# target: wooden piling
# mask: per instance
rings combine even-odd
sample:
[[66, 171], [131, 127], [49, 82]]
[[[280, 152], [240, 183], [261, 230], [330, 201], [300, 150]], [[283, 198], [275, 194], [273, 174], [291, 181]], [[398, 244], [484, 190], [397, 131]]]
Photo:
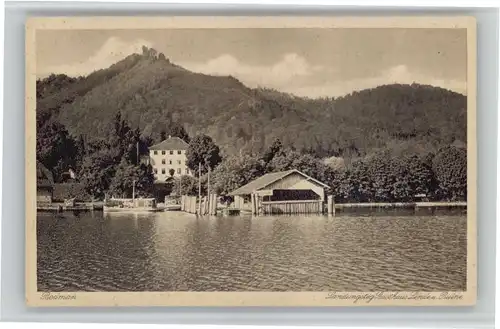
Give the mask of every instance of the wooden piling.
[[209, 197], [209, 202], [208, 215], [215, 215], [216, 205], [216, 195], [214, 194], [210, 194]]
[[206, 198], [206, 207], [205, 214], [208, 215], [210, 214], [210, 202], [211, 204], [210, 196], [211, 198], [210, 193]]
[[204, 196], [203, 199], [203, 206], [202, 215], [207, 215], [208, 213], [208, 203], [209, 198], [206, 196]]
[[199, 197], [198, 203], [198, 214], [202, 213], [201, 212], [201, 162], [199, 163], [198, 174], [198, 199]]
[[191, 197], [191, 201], [192, 207], [191, 213], [196, 214], [197, 214], [198, 206], [198, 200], [196, 196], [192, 196], [194, 197]]
[[212, 206], [210, 214], [214, 216], [217, 215], [217, 204], [218, 196], [215, 194], [211, 194], [212, 197], [211, 208]]
[[209, 193], [208, 200], [208, 211], [207, 213], [208, 215], [212, 215], [213, 201], [213, 195]]
[[335, 207], [333, 195], [328, 195], [327, 202], [327, 206], [328, 214], [330, 215], [334, 215], [335, 213]]
[[251, 203], [252, 215], [256, 215], [256, 197], [255, 193], [252, 193], [251, 196]]

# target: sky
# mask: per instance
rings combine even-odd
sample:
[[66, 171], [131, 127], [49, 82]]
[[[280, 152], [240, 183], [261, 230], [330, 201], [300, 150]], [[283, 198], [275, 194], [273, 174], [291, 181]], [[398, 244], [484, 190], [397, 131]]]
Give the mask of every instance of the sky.
[[140, 53], [143, 44], [165, 54], [170, 61], [191, 71], [214, 75], [232, 75], [250, 87], [267, 87], [305, 97], [338, 97], [355, 91], [392, 83], [417, 83], [433, 85], [466, 94], [466, 29], [374, 29], [358, 28], [264, 29], [247, 29], [174, 29], [152, 30], [39, 30], [36, 35], [37, 49], [37, 76], [43, 77], [53, 73], [63, 73], [71, 76], [86, 75], [95, 70], [105, 68], [133, 53]]

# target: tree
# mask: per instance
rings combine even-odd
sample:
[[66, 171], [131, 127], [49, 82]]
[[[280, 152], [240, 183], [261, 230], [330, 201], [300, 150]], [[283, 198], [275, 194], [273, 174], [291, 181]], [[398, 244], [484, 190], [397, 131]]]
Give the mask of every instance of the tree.
[[264, 174], [264, 166], [260, 160], [246, 155], [241, 156], [233, 156], [226, 159], [213, 171], [211, 178], [213, 182], [212, 186], [216, 193], [220, 195], [223, 194], [227, 194], [236, 189], [261, 176]]
[[172, 167], [171, 169], [170, 167], [169, 172], [170, 177], [173, 177], [175, 173], [175, 171]]
[[114, 160], [109, 152], [99, 151], [100, 152], [92, 153], [84, 159], [81, 167], [80, 180], [84, 185], [87, 192], [94, 197], [103, 197], [108, 190], [116, 170]]
[[369, 174], [371, 178], [373, 190], [373, 197], [375, 201], [380, 202], [409, 201], [414, 195], [411, 189], [409, 178], [410, 180], [408, 169], [405, 162], [400, 159], [400, 158], [392, 156], [389, 152], [385, 151], [377, 154], [371, 157], [367, 160]]
[[467, 154], [466, 149], [449, 146], [441, 149], [436, 155], [433, 160], [433, 170], [436, 176], [439, 185], [439, 189], [438, 193], [444, 198], [451, 200], [466, 200], [467, 194]]
[[162, 130], [160, 133], [160, 142], [168, 138], [168, 136], [181, 138], [183, 140], [187, 143], [191, 142], [190, 141], [190, 138], [183, 126], [175, 123], [169, 123], [166, 129]]
[[116, 116], [114, 125], [115, 125], [114, 133], [111, 137], [111, 146], [115, 148], [115, 152], [119, 161], [124, 155], [130, 163], [138, 163], [137, 154], [137, 145], [141, 142], [139, 129], [133, 129], [129, 126], [128, 122], [121, 118], [121, 114], [119, 111]]
[[331, 168], [337, 171], [339, 171], [345, 168], [345, 161], [343, 158], [339, 157], [332, 156], [323, 160], [323, 163], [330, 167]]
[[436, 188], [437, 188], [437, 184], [434, 173], [431, 166], [426, 161], [424, 157], [424, 160], [415, 155], [414, 155], [409, 157], [405, 157], [403, 161], [404, 161], [408, 169], [410, 190], [411, 189], [413, 197], [417, 195], [425, 195], [428, 197], [432, 197]]
[[148, 197], [152, 196], [154, 183], [155, 179], [152, 166], [150, 165], [141, 164], [136, 167], [137, 176], [136, 189], [137, 196], [142, 197]]
[[176, 194], [180, 190], [181, 194], [184, 195], [198, 195], [198, 179], [190, 176], [185, 175], [175, 179], [175, 183], [174, 190]]
[[150, 166], [143, 165], [137, 166], [129, 163], [124, 157], [117, 167], [113, 178], [110, 185], [109, 191], [114, 195], [125, 197], [132, 197], [132, 193], [135, 187], [135, 196], [142, 197], [151, 196], [154, 179]]
[[337, 184], [334, 184], [334, 189], [337, 200], [351, 202], [366, 202], [373, 201], [374, 195], [374, 191], [372, 177], [369, 171], [369, 166], [365, 160], [358, 160], [353, 163], [350, 168], [340, 172]]
[[283, 148], [283, 146], [280, 139], [276, 138], [273, 142], [271, 146], [265, 151], [262, 157], [262, 159], [266, 165], [270, 162], [271, 162], [274, 157], [282, 152]]
[[172, 137], [176, 137], [180, 138], [186, 142], [186, 143], [190, 143], [190, 138], [183, 126], [179, 125], [180, 124], [173, 123], [170, 128], [169, 133]]
[[36, 149], [37, 159], [53, 172], [56, 180], [60, 178], [62, 173], [75, 166], [78, 153], [77, 143], [69, 134], [64, 126], [56, 122], [51, 122], [49, 121], [41, 123], [37, 126]]
[[75, 170], [78, 172], [80, 170], [82, 163], [84, 159], [87, 154], [87, 146], [85, 142], [84, 138], [81, 134], [76, 142], [76, 149], [75, 166]]
[[222, 160], [220, 154], [220, 150], [218, 146], [213, 142], [212, 138], [206, 135], [197, 135], [192, 139], [186, 152], [187, 161], [187, 165], [189, 169], [195, 173], [195, 175], [198, 175], [198, 167], [201, 162], [202, 175], [203, 174], [207, 173], [209, 168], [213, 170]]
[[117, 167], [113, 178], [110, 184], [109, 192], [115, 197], [128, 198], [132, 197], [132, 193], [134, 184], [137, 179], [137, 174], [134, 166], [129, 163], [124, 157]]
[[324, 182], [327, 166], [323, 164], [321, 160], [309, 154], [302, 154], [299, 152], [291, 150], [286, 150], [277, 154], [276, 154], [266, 167], [267, 172], [271, 172], [291, 170], [296, 169], [312, 177]]
[[398, 158], [393, 158], [391, 162], [391, 166], [393, 174], [392, 177], [393, 178], [391, 194], [392, 200], [394, 202], [407, 202], [413, 200], [416, 194], [414, 188], [411, 183], [411, 174], [408, 169], [407, 164], [402, 159]]

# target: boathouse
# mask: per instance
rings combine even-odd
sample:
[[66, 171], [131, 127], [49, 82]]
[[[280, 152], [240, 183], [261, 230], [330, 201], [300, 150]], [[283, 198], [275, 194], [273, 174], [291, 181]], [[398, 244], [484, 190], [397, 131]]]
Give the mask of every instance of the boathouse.
[[52, 173], [42, 164], [38, 160], [36, 164], [37, 184], [37, 203], [52, 203], [53, 193], [54, 181]]
[[328, 186], [314, 178], [307, 175], [297, 170], [288, 170], [266, 174], [237, 189], [228, 195], [235, 197], [232, 207], [244, 211], [250, 211], [254, 214], [288, 214], [311, 213], [322, 213], [325, 200], [325, 190]]

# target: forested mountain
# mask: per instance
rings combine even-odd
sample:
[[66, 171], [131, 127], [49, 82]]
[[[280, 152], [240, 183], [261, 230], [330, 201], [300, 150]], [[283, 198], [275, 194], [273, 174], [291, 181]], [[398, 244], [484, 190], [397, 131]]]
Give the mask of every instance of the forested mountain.
[[233, 77], [217, 77], [191, 72], [170, 62], [165, 56], [145, 47], [142, 54], [134, 54], [106, 69], [97, 71], [86, 77], [72, 78], [63, 75], [51, 76], [37, 82], [37, 119], [39, 127], [50, 122], [61, 124], [75, 137], [81, 136], [85, 139], [98, 137], [107, 138], [117, 112], [121, 111], [121, 115], [134, 129], [138, 128], [142, 136], [158, 142], [161, 132], [182, 128], [191, 136], [201, 133], [211, 136], [226, 156], [242, 153], [254, 154], [262, 152], [277, 138], [286, 146], [320, 157], [338, 156], [348, 158], [368, 155], [383, 148], [398, 153], [425, 153], [453, 143], [466, 143], [466, 96], [436, 87], [420, 85], [387, 85], [352, 93], [340, 98], [309, 99], [297, 97], [273, 90], [248, 88]]

